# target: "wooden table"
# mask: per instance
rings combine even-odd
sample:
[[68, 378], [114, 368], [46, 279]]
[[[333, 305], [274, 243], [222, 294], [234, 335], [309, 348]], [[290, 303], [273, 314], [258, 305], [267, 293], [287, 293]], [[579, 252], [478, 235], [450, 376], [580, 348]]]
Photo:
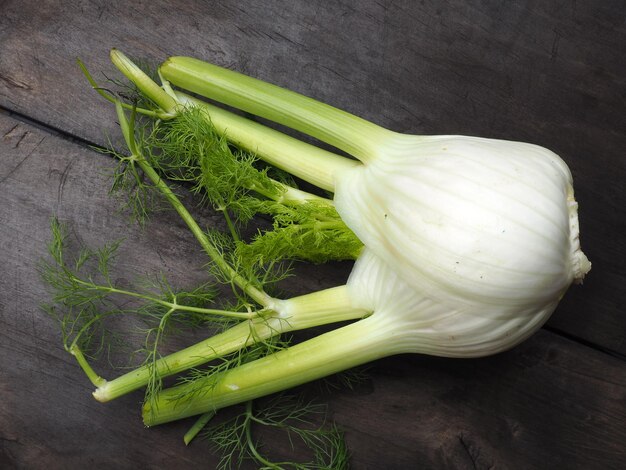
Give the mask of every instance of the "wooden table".
[[[571, 168], [580, 205], [582, 244], [594, 267], [583, 286], [572, 287], [547, 325], [523, 345], [497, 356], [475, 360], [456, 360], [419, 356], [401, 356], [374, 363], [368, 380], [353, 390], [340, 389], [325, 397], [333, 420], [345, 431], [355, 469], [471, 468], [554, 469], [626, 469], [626, 314], [625, 244], [626, 170], [626, 6], [623, 1], [582, 2], [553, 0], [540, 2], [454, 1], [221, 1], [91, 1], [5, 0], [0, 3], [0, 451], [0, 468], [214, 468], [218, 459], [201, 441], [185, 447], [181, 438], [189, 422], [144, 429], [139, 416], [141, 391], [104, 405], [91, 398], [91, 385], [62, 345], [58, 325], [39, 308], [49, 297], [36, 268], [46, 252], [50, 219], [54, 214], [69, 224], [72, 234], [87, 246], [125, 237], [116, 277], [123, 280], [159, 270], [181, 285], [191, 285], [204, 277], [202, 261], [192, 237], [172, 213], [156, 214], [143, 231], [132, 224], [108, 195], [113, 159], [89, 148], [120, 137], [113, 108], [90, 89], [74, 61], [79, 56], [97, 76], [116, 75], [107, 55], [112, 46], [156, 64], [170, 55], [193, 55], [312, 96], [398, 131], [419, 134], [465, 134], [534, 142], [558, 152]], [[306, 267], [287, 287], [295, 294], [342, 283], [351, 266]], [[213, 213], [199, 212], [202, 223], [215, 224]]]

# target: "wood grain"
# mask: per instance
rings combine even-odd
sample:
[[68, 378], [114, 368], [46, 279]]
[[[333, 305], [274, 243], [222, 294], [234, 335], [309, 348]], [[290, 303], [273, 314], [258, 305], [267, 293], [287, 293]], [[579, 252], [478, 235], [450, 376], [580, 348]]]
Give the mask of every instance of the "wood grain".
[[[557, 151], [571, 167], [580, 206], [582, 243], [594, 267], [583, 286], [572, 287], [544, 330], [511, 352], [480, 360], [458, 361], [418, 356], [391, 358], [373, 365], [370, 379], [352, 391], [336, 391], [326, 397], [335, 420], [346, 430], [354, 469], [457, 468], [626, 468], [626, 318], [625, 219], [626, 137], [626, 8], [622, 1], [584, 2], [553, 0], [543, 2], [377, 1], [212, 2], [155, 0], [131, 2], [3, 0], [0, 10], [0, 181], [0, 468], [83, 468], [87, 466], [123, 468], [214, 468], [218, 459], [200, 442], [186, 449], [180, 439], [188, 423], [177, 423], [146, 430], [137, 416], [141, 392], [103, 406], [90, 397], [91, 386], [62, 346], [57, 326], [38, 307], [49, 297], [37, 274], [37, 264], [44, 254], [52, 214], [68, 222], [74, 236], [88, 246], [124, 236], [118, 279], [125, 280], [162, 270], [181, 285], [192, 285], [204, 278], [203, 259], [183, 224], [170, 213], [158, 213], [143, 232], [131, 224], [108, 193], [111, 159], [86, 148], [118, 135], [113, 109], [90, 89], [74, 62], [79, 56], [97, 76], [115, 75], [107, 50], [117, 46], [132, 56], [157, 63], [173, 53], [196, 56], [302, 92], [398, 131], [421, 134], [469, 134], [535, 142]], [[285, 287], [294, 294], [342, 283], [350, 264], [303, 268]], [[212, 213], [197, 210], [195, 214], [206, 226], [220, 223]], [[285, 451], [281, 444], [272, 443], [269, 450]]]

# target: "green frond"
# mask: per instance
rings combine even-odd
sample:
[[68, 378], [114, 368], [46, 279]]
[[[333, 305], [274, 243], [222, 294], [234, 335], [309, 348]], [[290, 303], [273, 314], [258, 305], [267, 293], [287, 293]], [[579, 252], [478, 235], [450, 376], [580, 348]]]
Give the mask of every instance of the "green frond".
[[189, 108], [172, 120], [158, 122], [150, 136], [150, 143], [153, 149], [151, 163], [170, 180], [190, 182], [193, 191], [217, 210], [232, 212], [237, 220], [244, 224], [257, 212], [254, 208], [257, 198], [250, 195], [278, 198], [282, 192], [280, 185], [267, 176], [267, 171], [258, 168], [258, 160], [249, 153], [233, 149], [224, 136], [218, 135], [205, 113], [200, 108]]
[[113, 156], [118, 162], [109, 175], [112, 181], [109, 193], [117, 199], [120, 205], [120, 212], [127, 213], [133, 221], [143, 225], [147, 222], [153, 212], [162, 210], [165, 206], [163, 197], [144, 175], [135, 157], [126, 155], [110, 147], [95, 149], [99, 152]]
[[335, 260], [347, 260], [356, 259], [363, 246], [360, 241], [341, 219], [334, 208], [326, 204], [311, 201], [300, 205], [296, 208], [267, 204], [264, 208], [274, 216], [273, 231], [259, 231], [249, 244], [238, 244], [238, 249], [242, 258], [262, 264], [272, 260], [303, 260], [315, 263], [322, 263]]
[[[112, 329], [112, 319], [129, 316], [141, 320], [145, 325], [142, 329], [143, 342], [139, 348], [131, 346], [133, 357], [140, 357], [142, 364], [151, 365], [161, 358], [162, 342], [173, 333], [180, 333], [183, 329], [201, 326], [213, 328], [232, 323], [235, 313], [216, 308], [218, 294], [212, 283], [206, 283], [191, 289], [175, 289], [162, 274], [145, 281], [131, 291], [113, 283], [112, 266], [120, 245], [119, 241], [108, 243], [97, 249], [81, 247], [74, 258], [70, 249], [67, 227], [54, 218], [51, 222], [52, 237], [48, 245], [50, 259], [41, 262], [40, 267], [41, 276], [51, 290], [51, 300], [43, 309], [58, 320], [65, 348], [72, 353], [80, 351], [81, 358], [98, 358], [113, 345], [120, 348]], [[162, 384], [156, 367], [148, 385], [148, 396], [157, 392]], [[85, 368], [86, 363], [80, 364]]]
[[[348, 468], [349, 454], [341, 431], [335, 425], [320, 424], [316, 422], [326, 413], [325, 407], [297, 396], [282, 394], [262, 403], [248, 402], [240, 413], [226, 421], [208, 426], [202, 435], [221, 456], [218, 469], [227, 469], [241, 466], [246, 460], [253, 460], [263, 468], [271, 469], [316, 470], [324, 469], [333, 470], [343, 470]], [[263, 442], [264, 430], [272, 429], [282, 432], [287, 444], [293, 448], [304, 445], [309, 450], [311, 458], [310, 462], [274, 461], [267, 453], [267, 445]]]

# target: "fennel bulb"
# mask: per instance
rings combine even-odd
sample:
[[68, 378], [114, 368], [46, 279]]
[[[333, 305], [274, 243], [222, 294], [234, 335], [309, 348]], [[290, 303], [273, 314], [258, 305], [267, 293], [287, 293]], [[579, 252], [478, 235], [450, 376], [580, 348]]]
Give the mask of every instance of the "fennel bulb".
[[392, 266], [404, 280], [414, 288], [440, 301], [454, 300], [481, 310], [539, 308], [560, 298], [572, 281], [581, 281], [591, 265], [580, 249], [577, 206], [574, 199], [571, 174], [563, 161], [551, 151], [531, 144], [461, 136], [414, 137], [397, 135], [392, 152], [385, 152], [363, 165], [341, 172], [336, 178], [335, 204], [339, 214], [367, 247]]

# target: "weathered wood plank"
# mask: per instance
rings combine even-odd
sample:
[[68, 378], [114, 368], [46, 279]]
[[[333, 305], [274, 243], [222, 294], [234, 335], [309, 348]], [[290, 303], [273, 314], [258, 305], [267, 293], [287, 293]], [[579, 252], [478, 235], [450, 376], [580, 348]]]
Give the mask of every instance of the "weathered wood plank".
[[234, 68], [326, 101], [396, 130], [417, 133], [462, 133], [536, 142], [555, 150], [571, 165], [581, 208], [582, 243], [595, 267], [582, 288], [573, 289], [548, 325], [622, 354], [626, 354], [626, 317], [622, 314], [626, 283], [623, 266], [625, 255], [623, 210], [626, 200], [623, 182], [626, 171], [622, 150], [626, 145], [624, 110], [626, 34], [624, 2], [615, 0], [601, 2], [527, 1], [504, 5], [494, 1], [468, 2], [290, 1], [289, 5], [271, 0], [251, 3], [180, 1], [175, 8], [167, 1], [138, 2], [31, 1], [4, 1], [0, 26], [0, 106], [21, 113], [92, 142], [102, 142], [105, 132], [116, 135], [113, 111], [89, 89], [74, 62], [80, 56], [94, 72], [112, 73], [107, 51], [114, 45], [135, 56], [159, 62], [171, 54], [189, 54]]
[[[3, 271], [0, 283], [0, 465], [4, 468], [81, 468], [87, 466], [122, 468], [213, 468], [217, 461], [200, 442], [186, 449], [180, 439], [188, 423], [177, 423], [143, 430], [138, 414], [141, 392], [105, 405], [95, 402], [90, 395], [92, 388], [70, 355], [63, 351], [56, 325], [38, 307], [48, 297], [36, 273], [36, 264], [45, 253], [49, 217], [54, 213], [69, 223], [76, 236], [89, 246], [124, 235], [126, 239], [115, 276], [131, 280], [138, 275], [163, 269], [173, 281], [192, 284], [203, 278], [202, 259], [191, 237], [173, 214], [159, 213], [144, 231], [127, 225], [125, 216], [117, 213], [117, 202], [107, 197], [107, 173], [115, 163], [111, 159], [4, 115], [0, 115], [0, 248]], [[626, 366], [622, 361], [542, 331], [526, 343], [507, 354], [479, 360], [451, 360], [419, 356], [390, 358], [373, 366], [370, 380], [352, 392], [336, 391], [327, 396], [333, 417], [347, 432], [355, 469], [456, 468], [623, 468], [626, 463], [624, 444], [626, 437]], [[324, 272], [304, 273], [290, 289], [310, 290], [338, 283], [342, 273], [330, 267]], [[215, 223], [209, 214], [198, 213], [203, 223]]]

